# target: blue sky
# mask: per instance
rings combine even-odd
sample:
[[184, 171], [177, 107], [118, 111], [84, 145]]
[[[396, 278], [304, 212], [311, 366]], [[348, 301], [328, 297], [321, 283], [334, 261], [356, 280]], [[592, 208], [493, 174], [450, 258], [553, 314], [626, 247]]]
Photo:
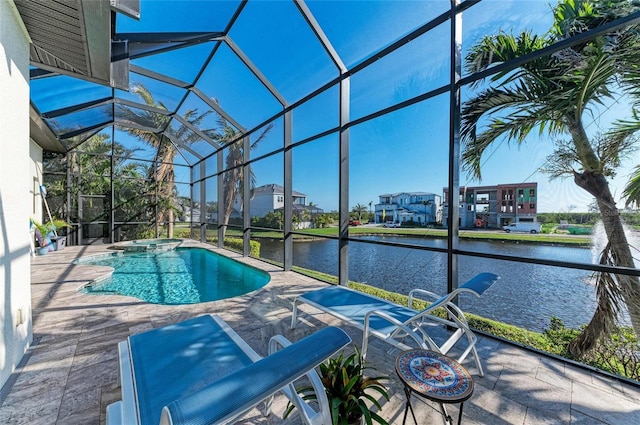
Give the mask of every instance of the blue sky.
[[[376, 203], [380, 194], [406, 191], [422, 191], [440, 194], [447, 183], [448, 127], [448, 96], [441, 96], [351, 128], [350, 205]], [[337, 76], [337, 72], [293, 4], [288, 1], [249, 1], [230, 36], [290, 104]], [[389, 1], [308, 1], [307, 4], [345, 64], [350, 68], [432, 18], [448, 9], [449, 1]], [[446, 23], [351, 77], [351, 119], [355, 119], [423, 93], [447, 83], [449, 68], [448, 36], [449, 28]], [[537, 181], [539, 185], [539, 211], [585, 210], [592, 199], [570, 180], [550, 181], [538, 171], [552, 151], [552, 142], [536, 135], [519, 147], [502, 140], [483, 159], [483, 179], [481, 183], [461, 174], [460, 184], [472, 186]], [[219, 52], [196, 85], [214, 99], [246, 128], [251, 128], [277, 112], [281, 106], [236, 57], [226, 45]], [[192, 2], [164, 0], [141, 0], [141, 21], [118, 17], [118, 31], [218, 31], [224, 28], [237, 3], [209, 0]], [[528, 28], [540, 34], [548, 29], [552, 20], [549, 2], [534, 0], [485, 0], [463, 14], [463, 53], [483, 35], [501, 30], [516, 33]], [[294, 190], [308, 194], [308, 199], [326, 210], [338, 208], [337, 135], [331, 135], [294, 151]], [[338, 121], [337, 90], [331, 89], [294, 112], [294, 140], [300, 140], [313, 134], [336, 126]], [[190, 82], [212, 47], [207, 44], [188, 49], [140, 59], [135, 63]], [[259, 184], [282, 183], [282, 154], [255, 164], [254, 169]], [[587, 120], [589, 133], [604, 129], [612, 119], [626, 113], [627, 105], [620, 101]], [[282, 144], [282, 120], [278, 120], [254, 155], [261, 155]], [[152, 88], [157, 99], [167, 102], [180, 97], [180, 92], [159, 83], [134, 77]], [[638, 156], [625, 162], [612, 186], [615, 195], [619, 196], [632, 166], [638, 163]], [[204, 110], [204, 104], [191, 95], [180, 112], [195, 106]], [[177, 179], [188, 182], [188, 174], [179, 171]], [[206, 150], [205, 143], [193, 148]], [[123, 144], [127, 136], [118, 134]]]

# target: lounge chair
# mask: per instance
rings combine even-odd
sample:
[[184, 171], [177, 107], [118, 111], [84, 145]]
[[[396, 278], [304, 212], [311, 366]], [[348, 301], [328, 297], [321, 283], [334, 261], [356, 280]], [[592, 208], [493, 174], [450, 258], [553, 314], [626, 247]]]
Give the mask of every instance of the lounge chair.
[[[341, 286], [330, 286], [303, 294], [294, 300], [291, 328], [295, 328], [300, 304], [305, 303], [330, 314], [363, 330], [362, 355], [366, 357], [369, 337], [374, 336], [402, 349], [413, 348], [406, 343], [408, 338], [413, 340], [419, 348], [430, 349], [446, 355], [465, 336], [467, 343], [457, 360], [462, 363], [469, 353], [473, 353], [480, 377], [484, 375], [475, 345], [478, 339], [470, 329], [462, 310], [451, 301], [460, 293], [468, 292], [479, 297], [500, 278], [496, 275], [491, 273], [481, 273], [468, 281], [450, 293], [442, 297], [422, 289], [415, 289], [409, 293], [408, 308], [383, 299]], [[429, 333], [435, 333], [432, 326], [442, 324], [457, 330], [439, 345]], [[419, 311], [412, 308], [416, 295], [428, 301], [435, 300], [426, 309]], [[444, 308], [447, 313], [447, 319], [432, 314], [439, 308]]]
[[[349, 336], [338, 327], [325, 328], [293, 344], [280, 335], [273, 337], [269, 344], [269, 356], [262, 358], [218, 316], [207, 315], [133, 336], [119, 343], [120, 373], [122, 400], [109, 405], [107, 409], [107, 425], [137, 424], [141, 425], [218, 424], [232, 422], [265, 399], [268, 415], [273, 394], [280, 390], [296, 405], [304, 422], [310, 425], [331, 425], [331, 418], [326, 393], [314, 368], [351, 342]], [[306, 374], [318, 397], [318, 410], [313, 409], [294, 391], [293, 382]]]

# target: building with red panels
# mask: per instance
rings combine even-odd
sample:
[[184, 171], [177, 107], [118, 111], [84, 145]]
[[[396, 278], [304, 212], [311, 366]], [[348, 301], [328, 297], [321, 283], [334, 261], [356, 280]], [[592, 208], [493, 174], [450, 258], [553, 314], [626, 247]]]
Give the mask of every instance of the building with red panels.
[[[513, 184], [501, 184], [490, 186], [468, 186], [460, 187], [459, 200], [460, 215], [459, 224], [460, 229], [481, 228], [497, 229], [514, 222], [535, 222], [537, 215], [537, 182], [528, 182]], [[449, 197], [448, 188], [443, 188], [443, 225], [447, 227], [449, 210]]]

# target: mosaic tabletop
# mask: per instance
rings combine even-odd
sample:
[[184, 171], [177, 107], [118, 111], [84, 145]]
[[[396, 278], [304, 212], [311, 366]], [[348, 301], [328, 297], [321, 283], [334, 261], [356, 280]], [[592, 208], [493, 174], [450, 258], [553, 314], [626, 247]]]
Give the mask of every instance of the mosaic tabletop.
[[403, 352], [396, 358], [396, 372], [405, 385], [415, 392], [427, 398], [445, 403], [451, 403], [462, 402], [468, 399], [473, 393], [473, 381], [467, 370], [455, 360], [451, 358], [433, 351], [421, 349], [416, 349]]

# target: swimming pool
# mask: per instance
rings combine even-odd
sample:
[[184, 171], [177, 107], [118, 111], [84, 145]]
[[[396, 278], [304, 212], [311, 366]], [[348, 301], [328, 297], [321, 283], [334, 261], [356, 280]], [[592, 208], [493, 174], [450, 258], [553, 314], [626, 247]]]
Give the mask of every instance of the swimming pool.
[[117, 294], [135, 297], [150, 303], [169, 305], [201, 303], [229, 298], [245, 294], [263, 287], [269, 282], [270, 277], [268, 273], [205, 249], [190, 247], [166, 251], [122, 252], [79, 259], [76, 263], [87, 265], [102, 265], [114, 268], [111, 278], [93, 282], [82, 288], [82, 292], [90, 294]]

